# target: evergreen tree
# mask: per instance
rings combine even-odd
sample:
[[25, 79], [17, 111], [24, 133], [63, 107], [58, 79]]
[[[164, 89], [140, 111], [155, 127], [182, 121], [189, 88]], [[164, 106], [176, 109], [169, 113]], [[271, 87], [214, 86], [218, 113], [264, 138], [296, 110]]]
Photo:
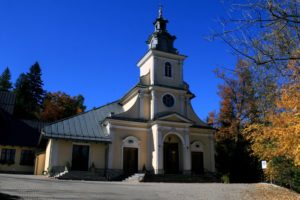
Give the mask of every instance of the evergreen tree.
[[44, 99], [45, 93], [44, 89], [43, 88], [43, 82], [41, 76], [41, 69], [38, 63], [36, 62], [35, 64], [30, 67], [30, 71], [26, 74], [22, 73], [19, 77], [16, 83], [15, 88], [16, 98], [15, 115], [20, 118], [35, 119], [39, 118], [39, 115], [42, 109], [42, 104]]
[[11, 74], [9, 68], [7, 67], [1, 75], [0, 78], [0, 91], [10, 91], [12, 88], [12, 84], [10, 80], [11, 80]]
[[32, 115], [32, 105], [33, 99], [30, 90], [29, 82], [28, 77], [26, 74], [22, 73], [18, 78], [15, 85], [15, 89], [14, 91], [16, 95], [16, 102], [14, 111], [14, 115], [20, 118], [30, 118], [28, 119], [34, 118], [34, 115]]
[[43, 88], [43, 86], [42, 75], [40, 66], [37, 61], [35, 64], [30, 67], [30, 70], [28, 74], [27, 72], [27, 75], [29, 83], [30, 91], [33, 97], [33, 105], [34, 111], [38, 112], [41, 107], [42, 104], [45, 97], [45, 92]]

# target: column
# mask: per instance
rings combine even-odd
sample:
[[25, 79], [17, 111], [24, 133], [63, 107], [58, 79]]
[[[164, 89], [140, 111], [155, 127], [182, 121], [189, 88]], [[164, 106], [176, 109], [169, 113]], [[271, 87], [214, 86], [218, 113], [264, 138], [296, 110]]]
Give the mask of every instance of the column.
[[187, 131], [184, 132], [184, 136], [185, 144], [183, 145], [184, 147], [184, 154], [183, 152], [184, 157], [183, 174], [191, 174], [191, 156], [190, 143], [189, 132]]
[[152, 160], [152, 165], [155, 174], [162, 174], [163, 172], [162, 154], [161, 137], [161, 133], [159, 130], [159, 126], [156, 124], [152, 126], [153, 145]]
[[156, 105], [156, 100], [157, 96], [156, 98], [156, 93], [153, 89], [151, 92], [151, 119], [154, 119], [156, 112], [156, 108], [157, 110]]
[[107, 165], [108, 169], [113, 169], [114, 148], [114, 133], [111, 127], [111, 125], [109, 122], [106, 127], [107, 129], [108, 134], [110, 135], [111, 139], [111, 141], [113, 142], [109, 143], [108, 150], [108, 154], [107, 163], [108, 161]]
[[139, 114], [140, 118], [143, 118], [141, 119], [145, 118], [144, 111], [144, 93], [140, 91], [139, 94]]

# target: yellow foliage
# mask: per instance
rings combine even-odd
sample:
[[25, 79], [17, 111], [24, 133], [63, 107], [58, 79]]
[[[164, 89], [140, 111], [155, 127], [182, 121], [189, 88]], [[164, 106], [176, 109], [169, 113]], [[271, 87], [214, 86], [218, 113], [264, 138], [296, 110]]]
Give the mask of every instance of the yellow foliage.
[[294, 82], [283, 87], [280, 92], [280, 95], [276, 101], [277, 110], [272, 112], [267, 115], [268, 124], [258, 124], [250, 125], [246, 130], [248, 137], [252, 143], [252, 149], [254, 154], [258, 155], [261, 159], [265, 159], [269, 160], [274, 157], [282, 156], [292, 160], [296, 166], [300, 166], [300, 82]]

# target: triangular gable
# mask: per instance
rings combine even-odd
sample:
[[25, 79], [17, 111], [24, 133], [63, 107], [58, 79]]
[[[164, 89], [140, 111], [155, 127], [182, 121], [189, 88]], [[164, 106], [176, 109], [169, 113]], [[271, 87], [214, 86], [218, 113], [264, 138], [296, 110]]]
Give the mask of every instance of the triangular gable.
[[167, 121], [176, 122], [187, 123], [191, 123], [192, 121], [183, 116], [180, 115], [176, 113], [171, 113], [173, 114], [170, 114], [157, 118], [157, 120]]

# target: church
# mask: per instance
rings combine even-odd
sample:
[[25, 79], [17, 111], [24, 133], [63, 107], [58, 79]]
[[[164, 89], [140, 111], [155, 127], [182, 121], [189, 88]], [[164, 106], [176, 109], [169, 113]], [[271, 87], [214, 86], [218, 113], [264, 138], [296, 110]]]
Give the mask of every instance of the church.
[[42, 129], [40, 141], [46, 141], [46, 150], [36, 156], [35, 173], [54, 175], [66, 170], [73, 171], [88, 171], [95, 170], [103, 175], [113, 177], [123, 174], [133, 174], [137, 172], [146, 171], [153, 174], [198, 174], [215, 171], [214, 129], [199, 119], [192, 107], [191, 102], [195, 95], [190, 91], [189, 86], [183, 79], [183, 72], [185, 56], [181, 54], [174, 46], [175, 37], [167, 31], [167, 21], [163, 16], [161, 8], [159, 14], [154, 23], [154, 31], [147, 40], [148, 50], [144, 56], [139, 60], [137, 65], [140, 71], [140, 81], [120, 99], [111, 103], [48, 125]]

